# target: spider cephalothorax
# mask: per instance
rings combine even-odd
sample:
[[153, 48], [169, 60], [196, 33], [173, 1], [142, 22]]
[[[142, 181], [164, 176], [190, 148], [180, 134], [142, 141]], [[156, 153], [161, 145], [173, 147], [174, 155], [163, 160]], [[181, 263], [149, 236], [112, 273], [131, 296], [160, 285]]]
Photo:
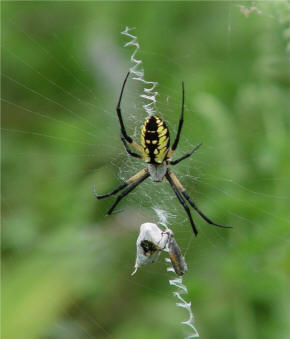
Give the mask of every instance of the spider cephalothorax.
[[[176, 137], [174, 142], [170, 148], [169, 131], [165, 123], [160, 117], [153, 115], [147, 118], [141, 129], [141, 146], [134, 141], [127, 133], [123, 121], [120, 106], [125, 85], [130, 73], [128, 73], [124, 81], [116, 110], [120, 125], [121, 131], [121, 139], [128, 154], [133, 157], [141, 159], [147, 164], [147, 167], [137, 173], [119, 186], [111, 192], [103, 195], [98, 195], [94, 189], [95, 196], [100, 199], [113, 195], [120, 191], [129, 185], [129, 187], [120, 194], [116, 199], [114, 203], [107, 213], [112, 214], [119, 201], [128, 194], [141, 183], [150, 176], [153, 182], [160, 182], [167, 179], [175, 193], [180, 203], [185, 210], [189, 218], [194, 234], [198, 233], [191, 215], [189, 208], [186, 203], [186, 200], [206, 222], [212, 225], [225, 228], [229, 227], [221, 225], [215, 223], [202, 213], [191, 199], [187, 192], [173, 172], [168, 167], [168, 165], [175, 165], [193, 154], [201, 145], [201, 143], [196, 146], [192, 150], [176, 160], [171, 159], [178, 145], [183, 122], [184, 112], [184, 85], [182, 81], [182, 108]], [[138, 153], [132, 151], [129, 145], [137, 151]]]

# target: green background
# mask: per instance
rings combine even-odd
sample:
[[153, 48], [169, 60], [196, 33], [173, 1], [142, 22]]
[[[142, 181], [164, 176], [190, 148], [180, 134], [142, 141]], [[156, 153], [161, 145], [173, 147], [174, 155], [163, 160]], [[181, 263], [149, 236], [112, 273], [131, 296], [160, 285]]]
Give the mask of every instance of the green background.
[[[187, 318], [185, 311], [176, 307], [164, 261], [146, 266], [131, 278], [135, 257], [135, 244], [140, 224], [145, 221], [159, 221], [152, 207], [164, 209], [170, 214], [168, 223], [186, 256], [189, 271], [183, 278], [190, 294], [184, 296], [187, 301], [191, 300], [197, 328], [202, 338], [289, 339], [289, 169], [289, 97], [290, 11], [287, 2], [258, 3], [249, 15], [241, 6], [252, 7], [253, 3], [231, 2], [27, 2], [2, 3], [2, 265], [3, 269], [2, 296], [3, 339], [78, 339], [97, 338], [134, 339], [157, 338], [168, 339], [184, 338], [187, 328], [179, 323]], [[176, 156], [181, 156], [202, 140], [204, 146], [190, 159], [173, 168], [189, 193], [203, 211], [216, 222], [234, 226], [231, 230], [218, 229], [208, 225], [192, 210], [199, 232], [198, 237], [194, 239], [187, 216], [168, 185], [154, 184], [149, 179], [119, 204], [125, 212], [108, 217], [104, 216], [114, 198], [97, 201], [92, 194], [92, 184], [96, 183], [98, 193], [108, 192], [144, 166], [139, 160], [128, 158], [120, 141], [120, 134], [115, 108], [123, 79], [129, 68], [132, 49], [123, 45], [129, 40], [119, 34], [126, 26], [137, 27], [132, 33], [138, 36], [141, 48], [137, 56], [143, 60], [146, 79], [159, 82], [157, 113], [169, 123], [172, 139], [175, 134], [180, 112], [181, 98], [181, 80], [185, 82], [186, 103], [184, 127]], [[129, 133], [139, 139], [139, 129], [146, 115], [142, 108], [142, 87], [135, 81], [129, 79], [122, 106]]]

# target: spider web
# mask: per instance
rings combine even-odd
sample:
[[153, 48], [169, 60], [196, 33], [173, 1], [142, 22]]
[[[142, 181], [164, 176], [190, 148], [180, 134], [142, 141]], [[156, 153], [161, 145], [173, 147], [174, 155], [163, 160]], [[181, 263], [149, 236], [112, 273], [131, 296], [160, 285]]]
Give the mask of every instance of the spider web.
[[156, 97], [159, 93], [154, 90], [158, 84], [158, 82], [146, 81], [144, 77], [144, 70], [142, 66], [142, 60], [136, 59], [136, 55], [140, 47], [138, 40], [138, 38], [130, 33], [133, 28], [126, 27], [124, 31], [121, 32], [121, 34], [129, 38], [129, 41], [125, 45], [125, 47], [133, 46], [134, 50], [131, 56], [130, 60], [133, 65], [130, 67], [130, 71], [133, 76], [133, 80], [142, 82], [146, 86], [150, 87], [144, 87], [144, 93], [140, 95], [141, 98], [150, 102], [142, 106], [146, 113], [150, 116], [155, 113]]
[[[131, 46], [135, 47], [130, 59], [133, 65], [129, 71], [138, 77], [133, 77], [133, 80], [142, 81], [145, 85], [152, 84], [152, 86], [149, 90], [145, 86], [144, 91], [146, 95], [141, 94], [140, 97], [149, 100], [149, 104], [143, 105], [144, 110], [149, 116], [155, 113], [155, 109], [151, 109], [156, 105], [156, 98], [157, 92], [152, 93], [156, 86], [157, 86], [157, 82], [148, 82], [144, 80], [144, 68], [140, 72], [139, 70], [142, 64], [142, 60], [136, 59], [136, 55], [140, 48], [137, 37], [129, 33], [133, 29], [127, 28], [120, 34], [122, 34], [130, 38], [129, 42], [125, 43], [125, 47]], [[172, 294], [180, 301], [176, 303], [177, 307], [183, 308], [187, 311], [189, 316], [188, 320], [181, 323], [191, 328], [193, 332], [186, 337], [186, 339], [194, 338], [199, 336], [198, 332], [194, 325], [194, 318], [193, 313], [191, 307], [191, 302], [187, 302], [181, 295], [184, 294], [188, 294], [187, 288], [182, 281], [182, 277], [178, 277], [173, 279], [169, 279], [169, 284], [177, 288], [177, 290]], [[167, 212], [157, 207], [154, 208], [156, 213], [159, 220], [159, 225], [162, 225], [167, 231], [168, 227], [168, 216]], [[170, 260], [170, 259], [166, 258], [166, 263], [168, 263], [167, 272], [175, 273]], [[172, 214], [169, 216], [174, 217]], [[150, 92], [150, 96], [148, 95]]]
[[[256, 118], [254, 106], [257, 100], [264, 100], [271, 91], [277, 91], [280, 105], [285, 105], [284, 98], [279, 88], [258, 89], [248, 84], [242, 89], [233, 111], [242, 115], [243, 110], [248, 112], [243, 120], [235, 120], [225, 105], [207, 90], [195, 88], [193, 83], [186, 83], [186, 98], [185, 117], [196, 116], [195, 121], [185, 123], [178, 152], [180, 156], [202, 140], [205, 144], [192, 158], [173, 169], [202, 210], [216, 221], [222, 220], [229, 215], [235, 220], [234, 229], [228, 236], [218, 229], [209, 227], [194, 215], [200, 233], [197, 241], [194, 240], [185, 214], [168, 185], [154, 185], [148, 180], [121, 204], [127, 210], [115, 218], [105, 218], [96, 225], [95, 218], [86, 219], [86, 215], [93, 215], [93, 210], [102, 207], [88, 193], [93, 182], [99, 182], [99, 191], [108, 189], [102, 183], [101, 176], [108, 177], [116, 184], [134, 174], [145, 165], [122, 153], [114, 107], [127, 68], [128, 50], [122, 49], [117, 32], [107, 31], [97, 37], [92, 33], [87, 34], [87, 46], [78, 45], [74, 52], [64, 44], [64, 36], [51, 32], [54, 15], [48, 16], [52, 21], [39, 23], [46, 40], [32, 30], [23, 13], [19, 17], [6, 11], [6, 34], [3, 39], [2, 97], [3, 119], [3, 153], [4, 163], [2, 196], [5, 228], [3, 233], [5, 258], [16, 268], [23, 257], [23, 269], [27, 278], [25, 286], [31, 286], [31, 293], [35, 293], [34, 283], [43, 277], [43, 286], [55, 286], [54, 300], [62, 301], [64, 318], [59, 318], [48, 336], [52, 338], [92, 338], [96, 337], [121, 338], [120, 332], [111, 334], [111, 324], [104, 314], [98, 313], [90, 300], [84, 306], [82, 286], [89, 286], [87, 299], [98, 300], [93, 291], [98, 287], [107, 298], [98, 303], [109, 306], [108, 300], [120, 300], [117, 295], [111, 299], [105, 288], [114, 278], [118, 267], [122, 267], [123, 278], [131, 272], [134, 261], [136, 230], [142, 219], [158, 222], [160, 218], [152, 213], [152, 208], [166, 211], [168, 215], [167, 223], [174, 231], [189, 264], [190, 286], [196, 286], [195, 281], [208, 274], [202, 267], [208, 264], [207, 255], [214, 252], [212, 259], [219, 269], [227, 269], [218, 263], [224, 261], [230, 266], [229, 256], [234, 254], [241, 267], [247, 265], [243, 258], [247, 242], [237, 242], [237, 238], [246, 236], [241, 230], [248, 229], [249, 242], [255, 237], [265, 241], [265, 253], [271, 240], [281, 249], [289, 245], [288, 236], [282, 225], [289, 225], [284, 206], [289, 203], [288, 172], [282, 169], [279, 156], [288, 145], [288, 122], [281, 115], [261, 114], [261, 119]], [[147, 79], [158, 79], [165, 75], [166, 86], [160, 80], [158, 102], [151, 107], [169, 123], [171, 138], [175, 136], [181, 105], [181, 79], [172, 78], [170, 70], [176, 68], [185, 74], [186, 60], [192, 59], [198, 69], [203, 55], [199, 45], [174, 60], [166, 52], [154, 54], [150, 39], [140, 37], [143, 46], [139, 56], [145, 62], [151, 59], [163, 61], [151, 69], [146, 66], [146, 72], [155, 74]], [[239, 3], [229, 3], [224, 17], [229, 18], [224, 33], [228, 54], [208, 61], [216, 67], [235, 58], [234, 39], [237, 27], [233, 18], [238, 13], [249, 23], [265, 16], [269, 25], [273, 22], [285, 26], [281, 40], [289, 54], [289, 38], [285, 3], [270, 6], [256, 2]], [[123, 102], [124, 119], [132, 136], [138, 140], [140, 127], [145, 117], [141, 109], [146, 99], [138, 97], [144, 93], [133, 82], [127, 86]], [[134, 281], [128, 278], [127, 285], [148, 292], [148, 296], [157, 295], [159, 300], [168, 298], [168, 286], [158, 287], [153, 282], [162, 280], [165, 264], [160, 262], [148, 268]], [[268, 58], [252, 61], [258, 77], [265, 68], [268, 78], [278, 77], [281, 72], [274, 74], [272, 65], [283, 65], [282, 54], [277, 57], [265, 52]], [[257, 168], [270, 167], [272, 171], [252, 180], [244, 161], [258, 164]], [[247, 137], [261, 137], [262, 145], [253, 142], [254, 151], [246, 156], [239, 142], [248, 142]], [[267, 273], [268, 269], [257, 260], [252, 262], [247, 274]], [[42, 261], [24, 265], [26, 257], [34, 251], [41, 256]], [[54, 66], [50, 74], [37, 59], [36, 55], [42, 55], [42, 60], [50, 60]], [[66, 273], [73, 261], [79, 263], [79, 268], [67, 281]], [[262, 26], [257, 34], [256, 44], [267, 38], [266, 27]], [[17, 32], [17, 43], [25, 47], [19, 50], [9, 41], [11, 32]], [[75, 23], [66, 26], [67, 31], [75, 33], [81, 28]], [[168, 45], [176, 43], [182, 38], [171, 33]], [[78, 50], [87, 51], [87, 62], [78, 58]], [[59, 287], [46, 277], [47, 272], [59, 279]], [[18, 277], [15, 270], [15, 283], [20, 295], [22, 281]], [[240, 127], [250, 120], [247, 135], [243, 136]], [[100, 87], [112, 93], [110, 103], [106, 100]], [[200, 324], [207, 313], [197, 306]], [[195, 134], [204, 137], [197, 140], [193, 132], [189, 139], [189, 129], [197, 132], [195, 125], [201, 129]], [[75, 86], [67, 88], [63, 78], [69, 78]], [[36, 19], [42, 5], [32, 6]], [[111, 153], [111, 163], [102, 160], [105, 153]], [[56, 52], [50, 45], [54, 41], [59, 41], [59, 48]], [[130, 293], [122, 288], [125, 298], [129, 303]], [[64, 207], [60, 212], [55, 212], [57, 204]], [[50, 289], [44, 289], [42, 295], [49, 295]], [[255, 124], [262, 121], [263, 127], [255, 128]], [[90, 282], [82, 280], [89, 276], [94, 278]], [[202, 85], [198, 73], [192, 73]], [[90, 24], [95, 27], [95, 18], [91, 18]], [[28, 53], [30, 49], [34, 51], [33, 59]], [[271, 263], [266, 253], [262, 258]], [[270, 110], [275, 104], [266, 102]], [[67, 62], [63, 62], [63, 54], [67, 55]], [[210, 172], [210, 167], [217, 169], [216, 173]], [[43, 309], [52, 303], [48, 299]], [[40, 195], [39, 190], [46, 192], [46, 196]], [[152, 300], [155, 309], [160, 305]], [[221, 243], [225, 252], [219, 252]], [[67, 210], [76, 211], [71, 216]], [[23, 314], [33, 306], [28, 305]], [[33, 267], [39, 268], [33, 275]], [[206, 80], [208, 75], [205, 71], [203, 76]], [[277, 248], [275, 256], [281, 255]], [[245, 50], [254, 46], [245, 45]], [[261, 77], [262, 84], [268, 82]], [[266, 226], [261, 223], [270, 220]], [[107, 278], [100, 282], [100, 276]], [[269, 49], [276, 47], [270, 44]]]

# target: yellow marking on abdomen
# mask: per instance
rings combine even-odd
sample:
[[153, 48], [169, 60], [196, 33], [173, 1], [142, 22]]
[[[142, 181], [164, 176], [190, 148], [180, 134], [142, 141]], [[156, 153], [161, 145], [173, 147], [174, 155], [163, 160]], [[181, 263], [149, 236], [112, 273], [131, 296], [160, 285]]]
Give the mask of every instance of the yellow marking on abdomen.
[[169, 132], [165, 123], [162, 119], [156, 116], [152, 116], [146, 120], [142, 127], [141, 132], [141, 143], [143, 148], [144, 160], [145, 162], [153, 164], [161, 164], [164, 160], [168, 151], [169, 145]]

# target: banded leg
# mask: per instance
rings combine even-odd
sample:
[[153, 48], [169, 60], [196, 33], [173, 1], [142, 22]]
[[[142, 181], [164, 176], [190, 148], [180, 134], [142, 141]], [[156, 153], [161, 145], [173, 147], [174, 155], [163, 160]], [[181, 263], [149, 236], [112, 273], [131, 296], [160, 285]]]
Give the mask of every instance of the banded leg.
[[167, 179], [175, 193], [181, 205], [182, 205], [186, 212], [190, 221], [193, 231], [195, 235], [196, 237], [198, 233], [198, 232], [196, 228], [195, 224], [193, 220], [189, 209], [186, 203], [178, 189], [171, 178], [168, 172], [167, 171], [166, 175], [165, 175]]
[[126, 150], [129, 155], [136, 158], [142, 159], [142, 156], [138, 154], [131, 151], [123, 135], [121, 135], [121, 139]]
[[202, 144], [202, 142], [196, 146], [193, 150], [187, 153], [183, 156], [173, 161], [168, 161], [168, 164], [172, 165], [176, 165], [177, 164], [181, 161], [189, 157], [196, 151], [197, 151]]
[[124, 182], [115, 189], [111, 192], [103, 195], [98, 195], [96, 191], [96, 184], [93, 185], [93, 193], [97, 199], [102, 199], [110, 196], [115, 194], [116, 193], [120, 191], [128, 185], [127, 182]]
[[174, 142], [169, 152], [167, 157], [168, 159], [172, 157], [178, 145], [182, 128], [184, 120], [184, 83], [182, 80], [182, 103], [181, 114], [178, 127], [177, 134]]
[[172, 180], [174, 184], [178, 189], [179, 191], [185, 198], [189, 203], [196, 211], [207, 223], [218, 227], [225, 228], [233, 228], [230, 226], [226, 226], [214, 223], [213, 221], [203, 214], [191, 199], [187, 192], [178, 179], [172, 171], [168, 171], [168, 174]]
[[142, 170], [124, 182], [111, 192], [106, 194], [100, 195], [99, 196], [96, 192], [95, 184], [94, 183], [93, 192], [97, 199], [102, 199], [113, 195], [117, 193], [130, 184], [135, 182], [141, 177], [147, 173], [147, 169], [144, 169]]
[[218, 227], [225, 228], [232, 228], [231, 226], [227, 226], [219, 224], [214, 223], [214, 222], [205, 215], [199, 209], [191, 199], [187, 192], [185, 191], [182, 192], [183, 195], [190, 204], [196, 211], [207, 223]]
[[117, 114], [119, 121], [121, 130], [121, 134], [130, 145], [137, 150], [142, 153], [142, 147], [135, 142], [133, 140], [127, 133], [123, 122], [121, 110], [120, 106], [125, 86], [129, 76], [130, 72], [128, 72], [124, 81], [122, 87], [120, 95], [116, 109]]
[[146, 173], [141, 176], [139, 176], [139, 179], [137, 179], [125, 190], [118, 196], [117, 197], [114, 203], [110, 209], [109, 209], [107, 213], [108, 215], [112, 214], [113, 211], [119, 202], [134, 189], [141, 183], [151, 175], [146, 171]]

